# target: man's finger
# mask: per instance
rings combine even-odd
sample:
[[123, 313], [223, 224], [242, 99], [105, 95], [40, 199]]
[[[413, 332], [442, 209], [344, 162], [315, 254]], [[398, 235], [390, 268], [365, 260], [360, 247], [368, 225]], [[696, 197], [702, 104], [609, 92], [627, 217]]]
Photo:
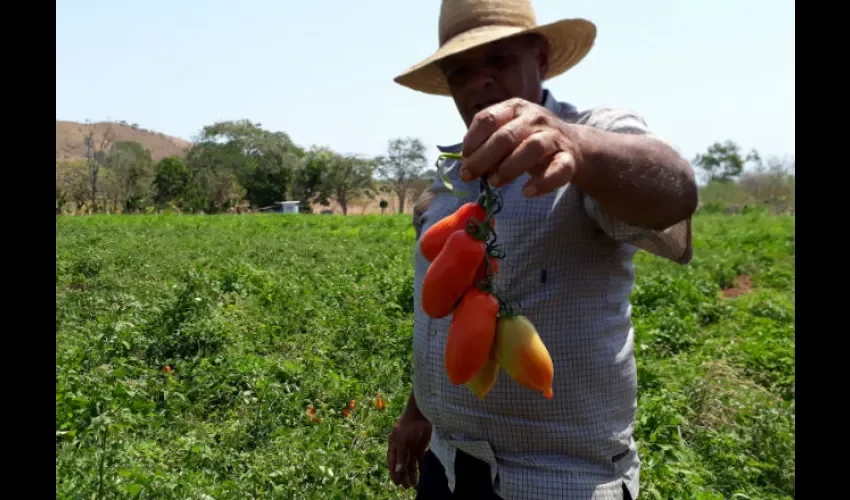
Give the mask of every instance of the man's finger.
[[412, 454], [410, 459], [407, 465], [407, 475], [406, 482], [409, 488], [417, 485], [418, 479], [418, 460]]
[[392, 471], [395, 476], [394, 482], [397, 484], [407, 488], [406, 479], [407, 481], [407, 464], [409, 460], [409, 452], [408, 454], [409, 445], [405, 440], [399, 447], [396, 454], [395, 461], [392, 466], [393, 467]]
[[530, 177], [537, 177], [542, 176], [549, 165], [553, 159], [553, 156], [549, 156], [542, 159], [537, 163], [530, 167], [526, 171]]
[[516, 117], [517, 105], [514, 101], [506, 101], [491, 106], [477, 113], [473, 119], [465, 136], [463, 142], [463, 153], [465, 158], [472, 156], [488, 138], [500, 128]]
[[498, 187], [513, 180], [529, 170], [529, 167], [540, 165], [541, 166], [547, 165], [552, 156], [556, 152], [555, 142], [550, 135], [544, 132], [538, 132], [530, 135], [502, 161], [488, 179], [491, 184]]
[[397, 447], [394, 440], [391, 436], [388, 449], [387, 464], [389, 474], [392, 481], [396, 484], [400, 484], [400, 477], [399, 470], [396, 470], [398, 462], [397, 459]]
[[523, 187], [523, 191], [526, 196], [536, 196], [549, 193], [571, 181], [575, 171], [575, 160], [572, 154], [568, 152], [563, 151], [554, 155], [552, 160], [547, 168], [543, 171], [542, 175], [532, 176], [529, 180]]
[[[467, 181], [472, 180], [494, 171], [496, 167], [516, 149], [531, 133], [532, 129], [529, 123], [520, 117], [509, 121], [489, 136], [483, 144], [468, 157], [466, 151], [462, 164], [461, 175]], [[468, 177], [464, 176], [464, 172], [468, 172]]]

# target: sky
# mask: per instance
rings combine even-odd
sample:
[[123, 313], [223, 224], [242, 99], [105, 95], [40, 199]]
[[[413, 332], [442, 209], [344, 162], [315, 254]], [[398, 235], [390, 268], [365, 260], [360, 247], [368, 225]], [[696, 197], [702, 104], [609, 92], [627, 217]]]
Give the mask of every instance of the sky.
[[[286, 132], [299, 146], [325, 145], [341, 153], [384, 154], [390, 137], [420, 137], [429, 149], [431, 163], [437, 159], [436, 146], [460, 142], [466, 129], [450, 98], [419, 93], [392, 82], [394, 76], [437, 50], [440, 1], [363, 0], [359, 1], [203, 0], [146, 1], [56, 0], [56, 119], [78, 121], [124, 120], [144, 128], [191, 140], [205, 125], [224, 120], [250, 119], [269, 130]], [[597, 39], [587, 58], [567, 72], [545, 83], [557, 99], [584, 109], [600, 105], [616, 105], [636, 111], [644, 117], [649, 127], [690, 159], [716, 141], [735, 140], [745, 151], [754, 148], [764, 157], [795, 154], [795, 9], [792, 0], [568, 0], [535, 0], [533, 4], [539, 25], [580, 16], [597, 24]]]

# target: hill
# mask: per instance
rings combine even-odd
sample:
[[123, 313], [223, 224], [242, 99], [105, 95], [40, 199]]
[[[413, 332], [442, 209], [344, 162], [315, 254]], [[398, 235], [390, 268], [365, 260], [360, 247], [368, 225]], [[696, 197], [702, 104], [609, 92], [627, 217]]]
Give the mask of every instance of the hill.
[[56, 161], [62, 161], [83, 159], [85, 155], [84, 139], [90, 129], [94, 126], [95, 141], [100, 141], [107, 130], [111, 130], [114, 142], [127, 141], [133, 141], [137, 142], [150, 151], [155, 161], [170, 155], [184, 156], [187, 150], [191, 146], [191, 142], [178, 138], [132, 126], [124, 123], [102, 122], [91, 124], [56, 120]]

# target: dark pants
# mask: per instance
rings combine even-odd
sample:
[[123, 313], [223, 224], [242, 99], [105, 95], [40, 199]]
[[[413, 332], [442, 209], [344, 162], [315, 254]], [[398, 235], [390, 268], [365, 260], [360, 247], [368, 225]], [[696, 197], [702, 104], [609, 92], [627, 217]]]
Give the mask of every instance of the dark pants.
[[[456, 452], [455, 469], [456, 484], [454, 494], [449, 488], [445, 470], [438, 458], [429, 449], [420, 461], [420, 473], [418, 482], [416, 500], [466, 499], [501, 500], [494, 492], [491, 481], [489, 465], [459, 450]], [[628, 490], [623, 486], [624, 500], [632, 500]]]
[[459, 450], [456, 452], [455, 469], [456, 484], [454, 495], [449, 488], [445, 470], [438, 458], [429, 449], [420, 461], [420, 474], [417, 487], [417, 500], [462, 499], [502, 500], [494, 493], [490, 477], [490, 468], [488, 464], [473, 457]]

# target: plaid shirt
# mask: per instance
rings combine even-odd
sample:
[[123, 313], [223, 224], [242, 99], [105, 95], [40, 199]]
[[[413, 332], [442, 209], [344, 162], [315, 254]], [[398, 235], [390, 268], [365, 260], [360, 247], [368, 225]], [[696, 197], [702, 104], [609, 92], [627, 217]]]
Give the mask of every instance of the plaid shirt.
[[[429, 264], [415, 249], [414, 392], [418, 407], [434, 427], [430, 447], [446, 468], [450, 487], [454, 489], [454, 456], [458, 448], [490, 464], [494, 490], [505, 499], [548, 499], [613, 500], [622, 498], [624, 485], [635, 499], [638, 495], [640, 462], [632, 436], [637, 402], [637, 382], [629, 298], [634, 282], [633, 256], [639, 248], [683, 264], [691, 255], [689, 219], [664, 231], [652, 231], [630, 225], [609, 215], [594, 199], [570, 184], [550, 194], [528, 200], [521, 192], [526, 174], [500, 189], [505, 205], [497, 217], [496, 230], [506, 255], [494, 280], [502, 294], [534, 323], [554, 362], [553, 398], [548, 400], [516, 383], [504, 371], [484, 401], [479, 401], [465, 385], [455, 386], [447, 379], [443, 362], [446, 336], [452, 318], [432, 319], [420, 309], [421, 283]], [[447, 162], [446, 173], [463, 199], [449, 194], [438, 177], [431, 186], [433, 198], [414, 211], [414, 224], [419, 235], [434, 223], [479, 195], [479, 181], [463, 182], [458, 175], [458, 161]], [[569, 104], [559, 102], [546, 90], [545, 107], [569, 123], [583, 124], [618, 133], [650, 134], [643, 120], [629, 111], [605, 107], [579, 112]], [[461, 144], [439, 150], [459, 152]]]

